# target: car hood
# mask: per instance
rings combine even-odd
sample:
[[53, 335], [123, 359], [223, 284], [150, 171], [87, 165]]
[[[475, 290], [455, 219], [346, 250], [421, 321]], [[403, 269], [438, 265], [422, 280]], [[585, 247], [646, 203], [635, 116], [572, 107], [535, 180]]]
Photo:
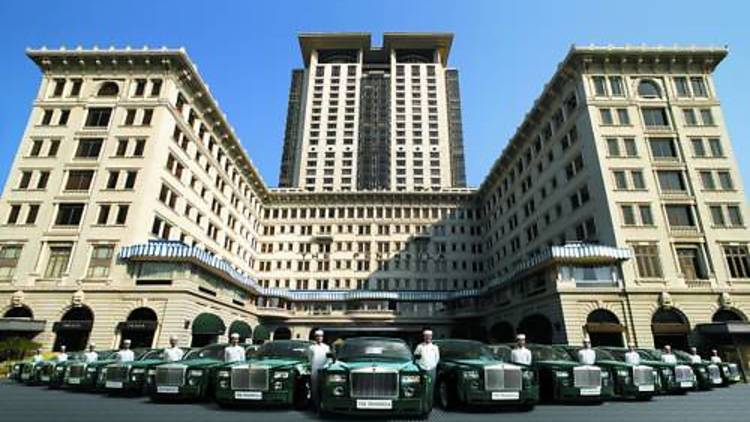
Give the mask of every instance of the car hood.
[[539, 361], [533, 361], [532, 363], [536, 365], [542, 366], [557, 367], [561, 368], [570, 369], [580, 366], [585, 366], [577, 362], [564, 360], [543, 360]]
[[106, 360], [100, 360], [96, 361], [86, 364], [88, 368], [92, 367], [97, 368], [106, 366], [114, 363], [118, 363], [118, 361], [113, 359], [109, 360], [110, 359]]
[[129, 366], [132, 368], [143, 368], [157, 365], [162, 364], [167, 362], [161, 359], [160, 359], [148, 359], [142, 360], [122, 363], [112, 366]]
[[464, 366], [474, 368], [483, 368], [488, 367], [503, 366], [511, 368], [515, 368], [518, 367], [522, 368], [524, 366], [509, 363], [497, 360], [475, 359], [470, 359], [441, 359], [440, 364], [451, 364], [459, 366]]
[[378, 360], [346, 361], [337, 360], [328, 365], [327, 370], [337, 370], [348, 371], [360, 369], [377, 367], [383, 369], [394, 369], [400, 371], [419, 371], [420, 367], [412, 361], [400, 361]]
[[223, 361], [210, 358], [196, 358], [198, 359], [193, 359], [177, 361], [174, 362], [164, 363], [156, 366], [158, 367], [178, 367], [197, 368], [212, 367], [220, 365], [224, 363]]
[[613, 360], [598, 360], [597, 359], [596, 364], [600, 366], [614, 367], [621, 368], [630, 368], [636, 366], [631, 364], [624, 362]]

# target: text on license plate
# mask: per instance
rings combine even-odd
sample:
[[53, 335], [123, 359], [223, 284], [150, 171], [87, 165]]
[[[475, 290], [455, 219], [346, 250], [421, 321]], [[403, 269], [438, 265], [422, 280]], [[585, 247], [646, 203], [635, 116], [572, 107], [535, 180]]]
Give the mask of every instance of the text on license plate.
[[600, 395], [600, 391], [602, 389], [599, 387], [596, 387], [592, 388], [581, 388], [580, 391], [580, 395], [583, 396], [593, 396]]
[[246, 400], [261, 400], [262, 398], [262, 392], [256, 391], [239, 391], [235, 392], [235, 399]]
[[491, 395], [492, 400], [518, 400], [520, 396], [519, 392], [492, 392], [492, 397]]
[[643, 392], [650, 392], [654, 391], [654, 385], [639, 385], [638, 387], [638, 391]]
[[690, 381], [684, 381], [680, 383], [680, 387], [683, 388], [689, 388], [693, 387], [693, 383]]
[[122, 382], [112, 381], [108, 381], [105, 383], [105, 387], [108, 388], [113, 388], [118, 389], [123, 387], [123, 383]]
[[179, 393], [179, 387], [175, 386], [157, 386], [157, 393], [170, 394], [175, 394]]
[[50, 377], [48, 376], [42, 376], [40, 377], [41, 381], [46, 382], [50, 380]]
[[68, 381], [69, 384], [80, 384], [80, 378], [69, 378]]
[[392, 400], [357, 400], [356, 405], [357, 409], [363, 409], [384, 410], [388, 410], [392, 409]]

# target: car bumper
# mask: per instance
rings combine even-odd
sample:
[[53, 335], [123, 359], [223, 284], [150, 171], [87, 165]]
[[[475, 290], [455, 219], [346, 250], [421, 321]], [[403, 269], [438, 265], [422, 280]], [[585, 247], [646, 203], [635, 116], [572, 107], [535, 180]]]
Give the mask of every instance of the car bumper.
[[272, 392], [268, 391], [230, 390], [232, 389], [217, 389], [215, 396], [216, 400], [222, 403], [230, 404], [265, 405], [278, 405], [285, 406], [294, 404], [294, 394], [290, 391], [276, 391]]
[[595, 403], [604, 401], [609, 396], [611, 396], [611, 390], [606, 387], [599, 387], [585, 388], [561, 386], [557, 391], [557, 397], [558, 401], [584, 403]]
[[637, 385], [631, 383], [620, 385], [617, 392], [617, 396], [625, 398], [634, 398], [638, 399], [649, 398], [656, 394], [658, 389], [655, 384], [647, 385]]
[[205, 396], [205, 389], [199, 385], [194, 386], [190, 385], [174, 386], [157, 386], [151, 385], [149, 388], [149, 394], [152, 399], [159, 400], [166, 400], [189, 401], [199, 400]]
[[459, 393], [459, 397], [463, 403], [468, 405], [487, 406], [509, 406], [534, 404], [538, 402], [539, 398], [539, 391], [538, 386], [533, 386], [519, 391], [500, 392], [496, 392], [481, 390], [475, 390], [463, 391]]
[[139, 393], [143, 392], [144, 380], [140, 379], [130, 380], [122, 382], [119, 387], [114, 384], [107, 385], [105, 382], [104, 388], [107, 393], [116, 394]]
[[409, 399], [401, 398], [388, 401], [390, 408], [384, 405], [384, 401], [375, 399], [369, 400], [361, 400], [349, 398], [336, 398], [328, 396], [323, 398], [320, 404], [321, 410], [332, 413], [351, 415], [372, 415], [377, 416], [400, 415], [420, 415], [428, 413], [431, 410], [427, 400], [416, 398]]

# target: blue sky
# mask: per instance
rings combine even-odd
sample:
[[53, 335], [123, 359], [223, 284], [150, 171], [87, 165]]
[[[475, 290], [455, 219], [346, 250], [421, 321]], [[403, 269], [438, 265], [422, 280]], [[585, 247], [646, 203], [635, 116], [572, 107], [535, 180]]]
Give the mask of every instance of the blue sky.
[[382, 31], [450, 31], [456, 33], [450, 63], [460, 69], [468, 184], [478, 185], [572, 44], [595, 44], [730, 45], [730, 54], [714, 74], [729, 129], [746, 186], [750, 181], [749, 126], [747, 116], [750, 87], [750, 27], [747, 22], [750, 7], [738, 1], [567, 1], [563, 2], [523, 1], [306, 1], [236, 2], [183, 0], [179, 2], [128, 0], [110, 8], [105, 1], [69, 1], [0, 2], [0, 80], [6, 81], [0, 100], [0, 179], [3, 184], [24, 129], [41, 74], [24, 55], [25, 47], [94, 46], [185, 46], [268, 184], [275, 186], [277, 182], [291, 69], [301, 65], [296, 33], [308, 31], [360, 31], [373, 33], [374, 42], [379, 44]]

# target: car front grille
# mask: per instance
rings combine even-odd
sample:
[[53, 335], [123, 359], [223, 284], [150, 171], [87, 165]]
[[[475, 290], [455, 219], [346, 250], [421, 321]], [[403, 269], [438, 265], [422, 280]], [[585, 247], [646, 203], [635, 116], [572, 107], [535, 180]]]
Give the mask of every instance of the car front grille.
[[728, 366], [729, 375], [732, 377], [738, 377], [740, 374], [738, 365], [733, 363], [730, 363]]
[[648, 366], [637, 366], [633, 368], [633, 380], [635, 385], [654, 385], [654, 378], [653, 369]]
[[693, 380], [693, 373], [692, 369], [688, 366], [684, 365], [679, 365], [675, 367], [675, 378], [676, 382], [680, 382], [691, 381]]
[[77, 364], [73, 365], [68, 366], [68, 376], [74, 378], [80, 378], [84, 376], [85, 370], [85, 365], [81, 364]]
[[172, 366], [170, 367], [156, 367], [155, 382], [157, 386], [180, 386], [184, 385], [186, 366]]
[[351, 388], [351, 396], [355, 398], [393, 398], [398, 397], [398, 373], [394, 371], [374, 371], [368, 370], [358, 372], [353, 372], [350, 374]]
[[110, 366], [105, 369], [105, 381], [123, 382], [127, 380], [130, 367], [128, 366], [121, 366]]
[[234, 390], [245, 390], [268, 391], [268, 376], [269, 372], [268, 368], [255, 368], [244, 366], [233, 367], [231, 371], [231, 388]]
[[582, 367], [574, 367], [574, 386], [578, 388], [586, 388], [601, 387], [601, 369], [597, 367], [587, 366]]
[[712, 380], [721, 380], [721, 375], [720, 368], [716, 365], [710, 365], [708, 366], [708, 370], [709, 378]]
[[489, 391], [512, 390], [517, 391], [521, 389], [522, 379], [522, 373], [520, 368], [514, 367], [497, 366], [495, 367], [485, 367], [484, 375], [485, 379], [485, 389]]

